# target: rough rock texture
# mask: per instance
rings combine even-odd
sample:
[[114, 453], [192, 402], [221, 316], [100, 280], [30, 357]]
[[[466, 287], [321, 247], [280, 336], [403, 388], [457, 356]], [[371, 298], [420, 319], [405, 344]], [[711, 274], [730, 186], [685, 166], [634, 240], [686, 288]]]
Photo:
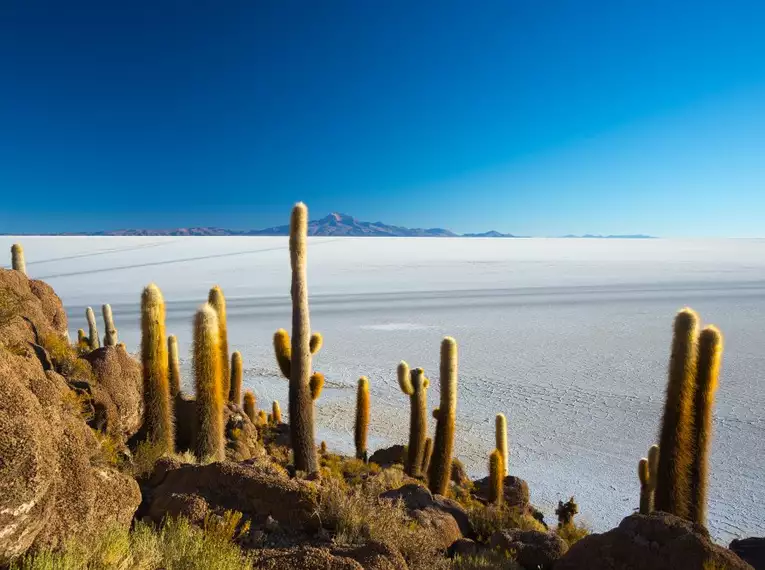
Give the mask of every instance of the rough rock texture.
[[80, 403], [62, 376], [50, 370], [44, 371], [38, 358], [19, 357], [0, 347], [0, 561], [23, 552], [31, 546], [56, 546], [69, 537], [77, 535], [93, 535], [113, 521], [128, 526], [140, 501], [140, 492], [135, 481], [103, 463], [99, 441], [80, 415]]
[[532, 530], [522, 530], [515, 529], [498, 531], [491, 536], [489, 544], [492, 549], [497, 549], [504, 552], [514, 552], [514, 559], [527, 570], [547, 570], [553, 567], [554, 563], [568, 551], [567, 543], [555, 533], [550, 532], [546, 533]]
[[453, 519], [457, 530], [456, 537], [453, 532], [451, 524], [444, 517], [428, 514], [421, 522], [426, 522], [432, 527], [437, 524], [443, 525], [445, 533], [443, 540], [451, 539], [445, 544], [444, 548], [450, 546], [454, 541], [463, 536], [469, 537], [473, 535], [473, 529], [468, 516], [464, 509], [456, 502], [439, 495], [433, 495], [427, 488], [415, 483], [410, 483], [396, 489], [384, 492], [378, 496], [382, 499], [395, 500], [401, 500], [411, 516], [418, 518], [417, 512], [428, 511], [438, 511]]
[[309, 482], [287, 478], [284, 470], [265, 461], [253, 461], [238, 463], [221, 462], [202, 466], [196, 465], [183, 465], [176, 467], [170, 462], [159, 462], [154, 471], [142, 488], [144, 500], [139, 514], [158, 522], [167, 514], [195, 517], [208, 511], [236, 510], [258, 521], [270, 517], [292, 528], [314, 528], [319, 523], [315, 516], [317, 505], [317, 488]]
[[765, 538], [751, 537], [753, 538], [737, 539], [732, 541], [729, 548], [741, 558], [751, 565], [756, 570], [765, 570]]
[[97, 349], [83, 356], [90, 364], [93, 371], [94, 383], [101, 390], [97, 390], [94, 399], [96, 404], [104, 407], [106, 411], [103, 431], [120, 435], [123, 439], [127, 439], [136, 433], [142, 424], [143, 410], [143, 390], [141, 366], [123, 347], [109, 346]]
[[287, 549], [266, 549], [254, 551], [256, 568], [266, 570], [365, 570], [363, 566], [354, 559], [342, 556], [334, 556], [328, 549], [305, 546]]
[[394, 546], [375, 541], [373, 541], [358, 547], [336, 548], [332, 551], [333, 555], [340, 556], [352, 559], [358, 562], [366, 570], [407, 570], [408, 567], [401, 553]]
[[389, 467], [396, 464], [403, 464], [405, 459], [405, 446], [401, 445], [393, 445], [393, 446], [375, 451], [369, 458], [369, 463], [375, 463], [382, 467]]
[[470, 479], [467, 474], [466, 470], [463, 463], [458, 459], [454, 458], [452, 462], [452, 466], [451, 473], [450, 477], [452, 482], [457, 485], [463, 487], [469, 483], [470, 483]]
[[[524, 510], [528, 510], [530, 506], [530, 496], [528, 484], [524, 480], [514, 476], [507, 476], [504, 480], [504, 504], [509, 507], [514, 507]], [[489, 492], [489, 477], [474, 481], [472, 494], [482, 500], [487, 501]]]
[[591, 535], [577, 542], [555, 566], [555, 570], [698, 570], [704, 569], [725, 570], [752, 570], [751, 566], [730, 551], [713, 543], [704, 527], [662, 512], [657, 512], [650, 515], [632, 515], [624, 519], [618, 527], [603, 534]]
[[53, 333], [63, 336], [67, 335], [67, 319], [61, 301], [52, 289], [45, 283], [29, 279], [18, 271], [0, 269], [0, 345], [11, 346], [26, 345], [30, 343], [40, 343], [34, 332], [35, 328], [40, 337]]
[[447, 556], [450, 558], [462, 557], [463, 558], [478, 555], [480, 551], [479, 544], [474, 541], [474, 540], [466, 538], [460, 538], [450, 545], [447, 551]]

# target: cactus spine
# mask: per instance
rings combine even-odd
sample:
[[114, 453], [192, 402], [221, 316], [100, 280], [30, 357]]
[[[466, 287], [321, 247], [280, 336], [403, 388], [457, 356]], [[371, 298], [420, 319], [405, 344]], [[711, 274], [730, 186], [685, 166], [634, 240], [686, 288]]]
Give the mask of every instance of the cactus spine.
[[429, 488], [433, 494], [447, 495], [451, 471], [456, 416], [457, 398], [457, 372], [458, 368], [457, 345], [455, 339], [446, 336], [441, 343], [440, 368], [440, 400], [434, 444], [434, 449], [429, 472]]
[[228, 399], [230, 391], [230, 382], [229, 351], [227, 327], [226, 302], [225, 297], [220, 287], [216, 285], [210, 289], [208, 296], [208, 303], [213, 307], [217, 314], [219, 330], [220, 344], [220, 359], [222, 371], [222, 383], [221, 385], [224, 402]]
[[489, 502], [498, 505], [502, 504], [504, 496], [504, 474], [505, 470], [502, 451], [496, 449], [490, 454], [489, 467]]
[[169, 335], [168, 340], [169, 377], [169, 385], [170, 397], [175, 398], [180, 392], [180, 371], [178, 347], [177, 339], [175, 335]]
[[723, 349], [723, 340], [720, 332], [715, 326], [707, 326], [700, 332], [698, 346], [698, 363], [696, 377], [696, 387], [694, 403], [694, 438], [693, 442], [694, 456], [691, 468], [691, 486], [690, 519], [702, 525], [706, 524], [707, 489], [708, 485], [708, 459], [712, 428], [712, 408], [717, 387]]
[[292, 328], [289, 395], [290, 434], [296, 470], [311, 474], [318, 473], [318, 458], [315, 444], [314, 407], [310, 387], [310, 379], [312, 371], [310, 346], [311, 335], [307, 279], [307, 232], [308, 214], [307, 207], [302, 203], [297, 203], [293, 209], [290, 221], [290, 237], [289, 241], [292, 276], [291, 294], [292, 300]]
[[100, 342], [96, 319], [93, 309], [91, 307], [87, 307], [86, 312], [86, 318], [88, 323], [89, 331], [89, 346], [90, 350], [94, 350], [100, 347]]
[[101, 306], [105, 329], [104, 342], [104, 346], [116, 346], [118, 343], [118, 332], [115, 326], [111, 307], [108, 303]]
[[141, 320], [142, 330], [141, 353], [144, 394], [144, 427], [147, 439], [162, 447], [165, 451], [170, 452], [174, 450], [174, 429], [169, 388], [167, 343], [165, 335], [165, 303], [160, 289], [153, 282], [143, 290], [141, 301]]
[[274, 400], [272, 406], [272, 411], [271, 418], [274, 424], [275, 425], [279, 425], [282, 421], [280, 405], [278, 401]]
[[252, 391], [248, 390], [244, 393], [243, 404], [244, 412], [249, 418], [253, 424], [257, 424], [256, 401], [255, 395]]
[[496, 448], [501, 453], [503, 462], [502, 465], [504, 470], [503, 473], [503, 477], [508, 476], [508, 467], [509, 459], [507, 435], [507, 427], [506, 418], [503, 413], [496, 414], [495, 423], [495, 432]]
[[220, 329], [216, 309], [208, 303], [204, 305], [197, 311], [194, 324], [193, 366], [194, 370], [198, 424], [196, 443], [196, 455], [199, 461], [222, 461], [225, 456], [223, 410], [222, 373], [220, 343]]
[[405, 473], [412, 477], [420, 477], [420, 470], [423, 462], [425, 441], [427, 436], [427, 389], [429, 382], [425, 376], [422, 367], [410, 371], [408, 364], [402, 361], [398, 366], [397, 371], [400, 385], [403, 392], [410, 397], [411, 410], [410, 415], [410, 427]]
[[27, 275], [26, 268], [24, 252], [23, 247], [18, 243], [12, 245], [11, 250], [12, 265], [12, 269], [19, 271], [25, 275]]
[[362, 376], [358, 381], [357, 389], [356, 410], [356, 416], [354, 430], [354, 438], [356, 453], [356, 458], [366, 461], [368, 457], [367, 446], [367, 436], [369, 424], [370, 412], [370, 403], [369, 382], [367, 377]]
[[696, 372], [698, 315], [688, 307], [678, 313], [675, 320], [664, 412], [659, 443], [661, 451], [659, 459], [655, 497], [655, 509], [688, 519], [689, 513], [690, 489], [690, 472], [693, 459], [693, 424], [692, 408], [694, 396], [694, 383]]
[[432, 438], [427, 437], [425, 441], [423, 454], [423, 458], [421, 466], [421, 473], [426, 474], [428, 473], [430, 463], [432, 455], [433, 447], [433, 442]]
[[231, 368], [230, 391], [228, 397], [229, 400], [237, 405], [240, 405], [242, 401], [241, 393], [243, 374], [243, 369], [242, 356], [239, 351], [235, 351], [231, 357]]

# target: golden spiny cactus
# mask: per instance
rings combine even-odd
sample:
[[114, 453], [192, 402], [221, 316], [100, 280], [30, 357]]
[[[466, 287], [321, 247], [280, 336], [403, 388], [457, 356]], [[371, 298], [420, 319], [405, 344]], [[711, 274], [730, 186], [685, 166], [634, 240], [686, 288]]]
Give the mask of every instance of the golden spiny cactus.
[[271, 417], [274, 425], [279, 425], [282, 421], [280, 406], [278, 401], [274, 400], [272, 406], [272, 412]]
[[222, 374], [220, 342], [220, 329], [217, 312], [208, 302], [197, 311], [194, 324], [194, 341], [193, 360], [196, 394], [196, 405], [198, 420], [198, 426], [196, 442], [196, 455], [199, 461], [209, 460], [214, 461], [222, 461], [225, 457], [225, 443], [223, 409], [224, 404], [222, 386]]
[[91, 307], [87, 307], [86, 312], [86, 318], [88, 323], [89, 329], [89, 346], [90, 350], [94, 350], [100, 348], [100, 341], [95, 314]]
[[639, 513], [645, 515], [650, 514], [653, 510], [653, 493], [650, 484], [650, 479], [649, 462], [647, 458], [640, 458], [638, 465], [638, 475], [640, 483], [640, 496]]
[[141, 352], [144, 392], [144, 428], [147, 438], [158, 445], [165, 451], [170, 452], [174, 451], [174, 427], [169, 385], [167, 343], [165, 331], [165, 303], [160, 289], [153, 282], [143, 290], [141, 301], [141, 319], [142, 331]]
[[247, 389], [244, 394], [243, 402], [244, 412], [249, 418], [253, 424], [257, 424], [258, 416], [256, 412], [256, 400], [255, 396], [253, 392]]
[[655, 497], [655, 509], [688, 519], [690, 503], [690, 474], [693, 457], [693, 421], [692, 410], [694, 395], [694, 382], [696, 374], [698, 316], [693, 310], [686, 308], [678, 313], [675, 320], [665, 404], [659, 443], [661, 451], [659, 459]]
[[445, 337], [441, 343], [440, 366], [440, 402], [434, 444], [434, 449], [429, 472], [429, 488], [432, 493], [446, 496], [448, 492], [448, 486], [451, 474], [457, 403], [457, 382], [458, 366], [457, 343], [452, 337]]
[[325, 379], [324, 375], [320, 372], [316, 372], [311, 375], [309, 382], [310, 386], [310, 391], [312, 400], [317, 400], [320, 396], [324, 385]]
[[504, 476], [505, 468], [503, 464], [503, 455], [500, 450], [496, 449], [490, 454], [489, 467], [489, 502], [497, 505], [502, 504], [504, 497]]
[[[407, 448], [407, 456], [405, 466], [405, 473], [412, 477], [420, 477], [420, 470], [423, 463], [425, 441], [427, 437], [427, 388], [429, 383], [422, 368], [417, 368], [410, 371], [408, 364], [402, 361], [398, 366], [399, 382], [403, 392], [410, 397], [410, 421], [409, 442]], [[409, 380], [403, 380], [402, 375], [408, 372]]]
[[309, 350], [312, 355], [316, 355], [321, 349], [323, 345], [323, 338], [322, 334], [318, 332], [315, 332], [311, 334], [309, 345]]
[[282, 375], [289, 380], [291, 376], [291, 347], [289, 333], [284, 329], [278, 329], [274, 335], [273, 342], [275, 354]]
[[180, 393], [180, 385], [181, 381], [179, 360], [178, 343], [175, 335], [170, 335], [168, 339], [169, 377], [169, 384], [170, 396], [174, 398]]
[[78, 333], [77, 348], [81, 351], [85, 351], [89, 349], [90, 343], [88, 338], [83, 329], [78, 329]]
[[509, 459], [507, 433], [507, 428], [506, 417], [501, 412], [495, 416], [495, 431], [496, 449], [502, 454], [504, 472], [503, 473], [503, 477], [508, 475], [508, 467]]
[[208, 296], [208, 303], [213, 307], [217, 314], [220, 340], [220, 359], [222, 371], [222, 387], [224, 402], [228, 399], [230, 391], [230, 387], [229, 348], [227, 326], [226, 301], [223, 293], [220, 287], [216, 285], [210, 289]]
[[25, 275], [27, 275], [25, 261], [24, 251], [22, 245], [17, 243], [12, 245], [11, 249], [12, 265], [13, 270], [19, 271]]
[[232, 352], [231, 361], [231, 374], [229, 400], [237, 405], [242, 405], [241, 392], [243, 377], [243, 365], [242, 356], [239, 351]]
[[708, 457], [712, 434], [712, 409], [717, 386], [723, 350], [723, 338], [719, 330], [713, 326], [707, 326], [700, 332], [698, 344], [698, 365], [696, 371], [694, 409], [694, 431], [693, 448], [695, 452], [691, 468], [691, 486], [690, 519], [705, 526], [706, 516], [708, 477]]
[[401, 389], [404, 394], [409, 396], [413, 395], [414, 391], [411, 381], [410, 369], [408, 365], [405, 361], [401, 361], [397, 367], [397, 375], [399, 384]]
[[104, 342], [104, 346], [116, 346], [118, 343], [118, 332], [115, 326], [112, 310], [110, 304], [104, 304], [102, 307], [102, 313], [105, 329]]
[[367, 446], [367, 437], [370, 415], [370, 401], [369, 382], [367, 377], [363, 376], [358, 380], [357, 390], [356, 409], [356, 416], [354, 428], [354, 440], [356, 452], [356, 458], [366, 461], [368, 457]]
[[264, 426], [269, 425], [270, 423], [270, 414], [267, 414], [265, 410], [259, 410], [258, 415], [258, 421], [259, 425]]
[[430, 463], [432, 455], [433, 447], [433, 442], [432, 438], [428, 437], [425, 441], [423, 454], [423, 458], [420, 471], [421, 473], [426, 474], [428, 473]]

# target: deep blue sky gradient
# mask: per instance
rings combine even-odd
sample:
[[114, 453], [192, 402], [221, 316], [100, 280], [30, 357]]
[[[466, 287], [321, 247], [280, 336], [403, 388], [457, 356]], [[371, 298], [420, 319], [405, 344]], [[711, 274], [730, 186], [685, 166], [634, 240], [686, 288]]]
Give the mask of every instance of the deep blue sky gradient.
[[369, 0], [83, 1], [5, 0], [0, 7], [0, 232], [37, 232], [204, 225], [249, 229], [286, 223], [292, 202], [305, 200], [315, 218], [337, 210], [367, 220], [419, 227], [442, 226], [458, 231], [498, 230], [537, 236], [576, 233], [648, 233], [667, 236], [765, 236], [765, 8], [762, 2], [522, 0], [438, 1]]

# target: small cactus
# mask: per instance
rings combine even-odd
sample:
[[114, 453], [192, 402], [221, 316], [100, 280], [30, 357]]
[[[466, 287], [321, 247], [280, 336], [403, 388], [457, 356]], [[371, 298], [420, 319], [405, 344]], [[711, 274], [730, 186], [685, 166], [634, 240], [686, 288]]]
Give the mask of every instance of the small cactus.
[[272, 406], [272, 413], [271, 415], [274, 425], [278, 425], [282, 423], [282, 418], [281, 413], [280, 406], [278, 401], [274, 400]]
[[639, 461], [638, 468], [638, 475], [640, 482], [640, 505], [639, 510], [640, 514], [649, 514], [654, 511], [654, 499], [656, 483], [656, 476], [658, 467], [659, 449], [659, 445], [652, 445], [649, 449], [647, 458], [643, 458]]
[[316, 355], [321, 349], [323, 345], [323, 338], [322, 334], [318, 332], [311, 333], [309, 344], [309, 350], [312, 355]]
[[457, 344], [454, 338], [445, 337], [441, 343], [440, 366], [440, 401], [433, 452], [429, 473], [429, 488], [432, 493], [446, 496], [448, 492], [448, 486], [451, 474], [453, 446], [454, 442], [457, 400], [457, 379], [458, 365]]
[[101, 306], [105, 330], [104, 341], [104, 346], [116, 346], [118, 343], [118, 332], [115, 326], [111, 307], [108, 303]]
[[325, 441], [321, 441], [319, 449], [319, 453], [322, 455], [326, 455], [328, 452], [327, 445]]
[[96, 319], [93, 309], [91, 307], [87, 307], [86, 312], [86, 317], [89, 329], [89, 333], [88, 336], [90, 344], [89, 345], [90, 350], [94, 350], [100, 348], [100, 342]]
[[243, 367], [242, 356], [239, 351], [232, 352], [231, 361], [231, 370], [230, 391], [228, 397], [229, 400], [237, 405], [241, 405], [241, 392], [243, 376]]
[[222, 382], [223, 398], [226, 402], [229, 398], [230, 388], [229, 346], [228, 339], [227, 325], [226, 302], [225, 297], [220, 287], [217, 285], [210, 289], [208, 296], [208, 303], [213, 307], [217, 314], [220, 340], [220, 361], [222, 364]]
[[90, 345], [90, 341], [83, 329], [78, 329], [78, 334], [77, 347], [80, 351], [84, 351], [88, 350]]
[[575, 516], [578, 512], [578, 506], [574, 499], [573, 495], [566, 503], [559, 501], [558, 507], [555, 511], [556, 516], [557, 515], [560, 527], [565, 527], [572, 524]]
[[502, 504], [504, 497], [504, 474], [505, 470], [502, 450], [496, 449], [490, 454], [489, 465], [489, 494], [488, 498], [490, 503], [498, 505]]
[[20, 272], [27, 276], [26, 268], [24, 252], [23, 247], [17, 243], [12, 245], [11, 249], [12, 265], [12, 269]]
[[675, 320], [666, 396], [659, 443], [661, 451], [658, 467], [655, 496], [655, 509], [687, 519], [689, 515], [690, 487], [690, 474], [693, 457], [693, 421], [692, 410], [694, 395], [694, 382], [696, 374], [698, 315], [687, 307], [678, 313]]
[[429, 383], [421, 367], [410, 371], [408, 364], [402, 360], [397, 369], [400, 386], [403, 392], [410, 397], [410, 427], [405, 468], [406, 474], [412, 477], [420, 477], [420, 470], [423, 462], [425, 441], [427, 437], [427, 388]]
[[262, 426], [265, 426], [270, 424], [270, 414], [267, 414], [265, 410], [259, 410], [258, 415], [258, 424]]
[[506, 417], [501, 412], [495, 416], [495, 431], [496, 449], [502, 454], [503, 477], [508, 476], [508, 464], [509, 460], [507, 434], [507, 428]]
[[319, 372], [316, 372], [311, 375], [309, 382], [312, 400], [317, 400], [321, 394], [324, 384], [325, 378], [323, 374]]
[[712, 411], [723, 351], [723, 341], [721, 332], [714, 326], [706, 326], [699, 335], [698, 344], [698, 365], [696, 369], [694, 411], [694, 426], [693, 443], [694, 455], [691, 467], [691, 479], [690, 519], [705, 526], [706, 518], [708, 475], [708, 457], [712, 434]]
[[165, 332], [165, 303], [160, 289], [153, 282], [143, 290], [141, 300], [141, 324], [142, 328], [141, 355], [144, 392], [144, 429], [148, 440], [160, 446], [164, 450], [171, 453], [174, 449], [174, 428], [169, 386], [167, 343]]
[[423, 458], [420, 472], [424, 474], [428, 473], [430, 463], [432, 455], [433, 447], [433, 442], [432, 438], [428, 437], [425, 441], [423, 454]]
[[169, 384], [170, 396], [174, 399], [180, 392], [180, 382], [181, 384], [179, 357], [177, 337], [171, 334], [168, 338], [169, 377]]
[[253, 392], [249, 390], [244, 392], [243, 403], [243, 407], [245, 413], [253, 424], [257, 424], [258, 416], [256, 412], [256, 400], [255, 396]]
[[214, 461], [222, 461], [225, 456], [225, 444], [223, 410], [224, 403], [221, 385], [222, 377], [220, 342], [220, 328], [216, 309], [208, 303], [197, 311], [194, 324], [194, 339], [193, 360], [196, 394], [196, 405], [198, 420], [198, 426], [196, 442], [196, 455], [199, 461], [209, 460]]
[[367, 437], [370, 415], [370, 401], [369, 382], [367, 377], [362, 376], [358, 381], [357, 389], [356, 410], [356, 416], [354, 430], [354, 440], [356, 452], [356, 458], [366, 462], [368, 457], [367, 446]]

